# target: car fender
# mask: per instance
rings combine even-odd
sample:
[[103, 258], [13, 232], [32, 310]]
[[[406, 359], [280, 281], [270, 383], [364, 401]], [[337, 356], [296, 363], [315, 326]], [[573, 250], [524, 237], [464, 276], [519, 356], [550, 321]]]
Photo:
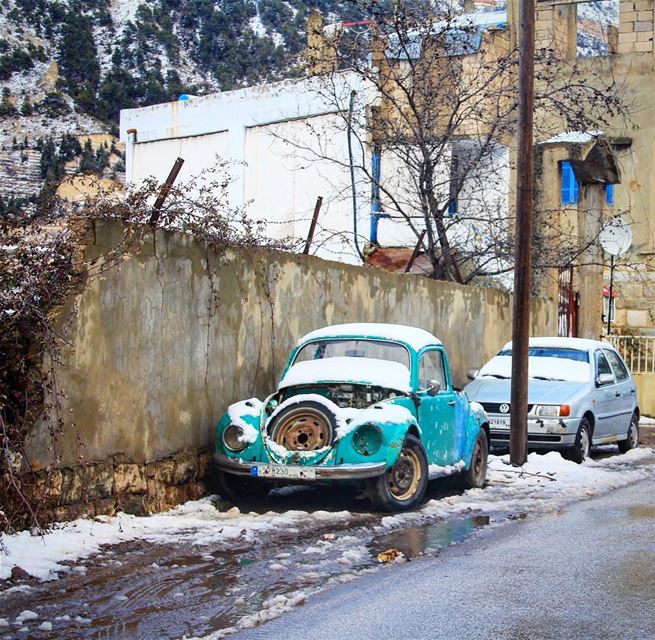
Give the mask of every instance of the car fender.
[[385, 446], [386, 454], [386, 460], [387, 468], [391, 468], [395, 464], [399, 457], [406, 437], [410, 429], [417, 432], [420, 440], [422, 431], [417, 422], [414, 420], [399, 424], [379, 425], [382, 430], [383, 436], [383, 442]]
[[[250, 456], [259, 456], [262, 450], [261, 425], [261, 414], [264, 404], [256, 398], [251, 399], [235, 403], [229, 406], [228, 410], [221, 418], [216, 426], [215, 437], [215, 450], [234, 457]], [[238, 453], [229, 450], [223, 445], [222, 436], [223, 430], [232, 423], [242, 427], [250, 435], [250, 440], [245, 448]]]
[[465, 464], [465, 469], [469, 469], [471, 464], [473, 452], [478, 435], [481, 429], [485, 429], [489, 439], [488, 423], [488, 419], [483, 407], [478, 402], [471, 402], [469, 416], [466, 424], [463, 460]]

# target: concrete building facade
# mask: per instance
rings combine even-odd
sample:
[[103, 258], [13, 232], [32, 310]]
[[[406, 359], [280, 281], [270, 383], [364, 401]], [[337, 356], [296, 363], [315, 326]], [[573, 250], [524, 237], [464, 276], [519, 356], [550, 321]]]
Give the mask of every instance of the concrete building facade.
[[[249, 205], [252, 217], [268, 220], [275, 236], [305, 237], [316, 198], [323, 195], [324, 203], [319, 222], [320, 236], [314, 250], [317, 255], [349, 262], [360, 262], [352, 242], [356, 228], [361, 246], [369, 241], [371, 182], [362, 174], [352, 176], [356, 187], [353, 207], [347, 136], [342, 123], [354, 91], [356, 109], [364, 110], [379, 104], [379, 97], [353, 73], [327, 74], [334, 67], [334, 54], [318, 22], [309, 25], [309, 50], [315, 54], [314, 77], [121, 112], [121, 139], [127, 143], [127, 182], [134, 185], [150, 174], [162, 180], [178, 154], [186, 159], [181, 181], [209, 166], [215, 156], [232, 161], [234, 178], [230, 186], [230, 201], [233, 206]], [[578, 73], [616, 84], [629, 111], [629, 120], [609, 117], [609, 126], [580, 140], [553, 135], [566, 132], [564, 122], [550, 122], [550, 133], [537, 140], [537, 208], [544, 241], [568, 231], [579, 249], [577, 260], [553, 266], [536, 279], [535, 293], [556, 298], [567, 294], [569, 303], [560, 331], [596, 338], [606, 332], [609, 258], [598, 245], [598, 233], [609, 219], [620, 214], [631, 223], [633, 242], [628, 254], [619, 259], [613, 285], [615, 297], [612, 332], [647, 335], [655, 333], [655, 215], [653, 211], [652, 150], [655, 143], [655, 120], [652, 116], [655, 87], [653, 35], [655, 12], [652, 0], [621, 0], [618, 29], [608, 28], [608, 55], [577, 59], [577, 3], [558, 0], [537, 0], [537, 48], [551, 48], [562, 61], [575, 62]], [[563, 173], [567, 163], [584, 161], [601, 139], [616, 165], [616, 175], [587, 183], [575, 175], [578, 186], [577, 202], [562, 202]], [[515, 155], [511, 138], [495, 155], [501, 159], [498, 182], [489, 188], [512, 217]], [[513, 0], [508, 5], [504, 24], [497, 18], [493, 34], [484, 36], [481, 47], [510, 47], [515, 40], [519, 5]], [[393, 219], [379, 220], [380, 245], [411, 245], [415, 237]], [[367, 166], [372, 149], [363, 129], [352, 131], [358, 161]], [[407, 179], [389, 160], [382, 170], [384, 179], [396, 179], [399, 193]], [[326, 92], [320, 87], [322, 82], [337, 83], [337, 91]], [[323, 161], [326, 156], [342, 158], [342, 163]]]

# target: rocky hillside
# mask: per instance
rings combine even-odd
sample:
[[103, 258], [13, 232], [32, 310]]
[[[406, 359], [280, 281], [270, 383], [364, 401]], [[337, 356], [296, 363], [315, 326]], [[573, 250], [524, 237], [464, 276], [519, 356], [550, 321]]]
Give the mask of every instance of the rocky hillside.
[[[49, 171], [42, 157], [48, 139], [53, 140], [60, 164], [66, 164], [70, 173], [70, 153], [61, 137], [67, 134], [115, 133], [120, 109], [174, 100], [182, 93], [201, 94], [289, 77], [299, 73], [298, 55], [304, 47], [307, 15], [316, 7], [331, 21], [346, 21], [363, 17], [349, 0], [0, 0], [0, 145], [3, 159], [0, 163], [0, 216], [5, 212], [9, 197], [36, 194]], [[617, 1], [592, 3], [602, 8], [600, 13], [590, 5], [583, 5], [587, 22], [591, 10], [602, 22], [615, 19]], [[581, 43], [586, 51], [603, 51], [602, 27]], [[120, 167], [120, 158], [116, 155], [111, 165]]]

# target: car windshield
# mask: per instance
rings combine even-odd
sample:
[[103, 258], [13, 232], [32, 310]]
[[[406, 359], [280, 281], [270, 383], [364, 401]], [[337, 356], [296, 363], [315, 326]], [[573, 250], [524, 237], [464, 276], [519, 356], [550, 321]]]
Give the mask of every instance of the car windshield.
[[[529, 347], [528, 353], [529, 357], [534, 357], [557, 358], [589, 363], [589, 352], [566, 348], [542, 347]], [[509, 356], [513, 355], [511, 348], [502, 350], [498, 355]]]
[[[557, 381], [586, 382], [591, 380], [592, 374], [588, 352], [569, 348], [551, 347], [529, 347], [528, 356], [528, 375], [530, 379]], [[511, 357], [512, 353], [511, 349], [504, 349], [496, 356], [481, 368], [479, 373], [480, 377], [491, 377], [501, 379], [511, 379]]]
[[389, 361], [401, 364], [410, 369], [410, 357], [407, 348], [400, 344], [386, 341], [366, 339], [335, 339], [314, 341], [303, 346], [296, 355], [294, 363], [340, 357], [364, 358]]

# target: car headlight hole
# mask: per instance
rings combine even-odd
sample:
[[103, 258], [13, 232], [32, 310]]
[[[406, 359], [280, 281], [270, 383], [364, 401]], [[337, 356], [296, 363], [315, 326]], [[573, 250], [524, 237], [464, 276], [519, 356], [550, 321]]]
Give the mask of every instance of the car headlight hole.
[[368, 456], [373, 455], [379, 450], [382, 444], [382, 434], [380, 428], [372, 424], [366, 424], [356, 429], [353, 435], [353, 448], [361, 455]]
[[222, 438], [224, 446], [229, 450], [235, 452], [239, 452], [246, 448], [248, 443], [243, 440], [243, 430], [239, 425], [231, 424], [224, 430]]

